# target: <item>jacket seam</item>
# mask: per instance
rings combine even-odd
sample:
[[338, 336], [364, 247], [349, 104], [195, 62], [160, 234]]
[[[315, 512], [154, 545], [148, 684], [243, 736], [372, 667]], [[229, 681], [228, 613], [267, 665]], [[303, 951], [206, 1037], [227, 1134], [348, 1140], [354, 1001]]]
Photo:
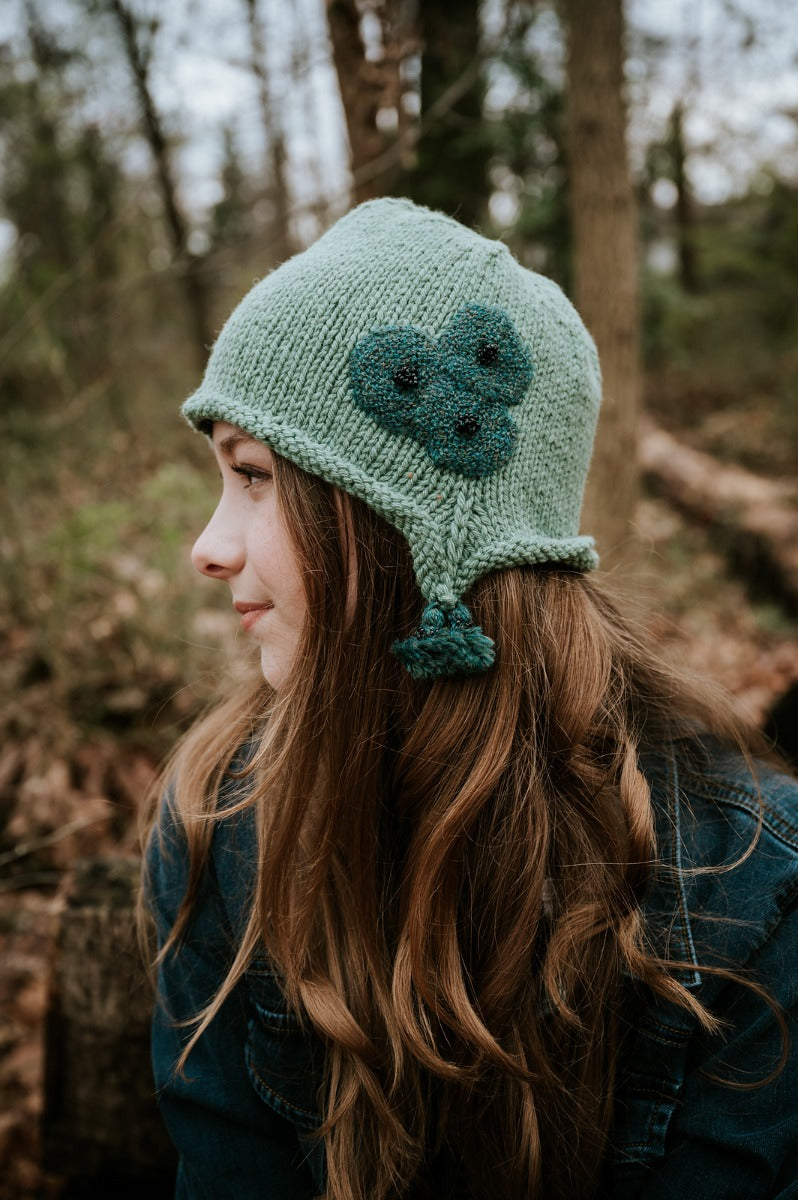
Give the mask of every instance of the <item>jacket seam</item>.
[[268, 1097], [274, 1104], [278, 1111], [285, 1110], [283, 1115], [293, 1115], [300, 1118], [311, 1129], [316, 1130], [320, 1123], [320, 1118], [318, 1113], [302, 1107], [287, 1098], [263, 1078], [254, 1062], [250, 1045], [247, 1054], [247, 1067], [251, 1078], [257, 1081], [259, 1088], [265, 1094], [264, 1099]]

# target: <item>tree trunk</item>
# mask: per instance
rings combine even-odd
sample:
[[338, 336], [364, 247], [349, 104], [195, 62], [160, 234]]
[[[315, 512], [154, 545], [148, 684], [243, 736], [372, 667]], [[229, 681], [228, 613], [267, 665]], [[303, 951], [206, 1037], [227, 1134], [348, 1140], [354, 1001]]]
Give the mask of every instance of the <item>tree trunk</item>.
[[107, 0], [108, 8], [117, 22], [139, 102], [143, 127], [154, 160], [158, 184], [164, 209], [167, 230], [179, 271], [179, 281], [185, 298], [198, 362], [204, 367], [212, 338], [207, 294], [198, 259], [190, 250], [188, 244], [188, 224], [178, 201], [169, 152], [160, 117], [150, 87], [148, 61], [142, 53], [137, 38], [135, 18], [123, 0]]
[[148, 1196], [148, 1200], [165, 1200], [173, 1195], [175, 1154], [157, 1113], [149, 1053], [151, 993], [137, 944], [135, 914], [140, 862], [128, 859], [95, 859], [77, 866], [57, 936], [45, 1037], [45, 1092], [42, 1134], [44, 1169], [67, 1180], [66, 1196], [89, 1198]]
[[[262, 122], [267, 148], [267, 179], [269, 195], [274, 204], [274, 217], [271, 223], [270, 243], [278, 262], [290, 256], [296, 248], [291, 234], [289, 218], [289, 199], [286, 178], [286, 165], [287, 157], [283, 130], [272, 103], [264, 44], [258, 13], [258, 0], [244, 0], [250, 37], [250, 63], [257, 83]], [[290, 20], [290, 10], [286, 8], [282, 20]]]
[[[400, 85], [399, 70], [403, 49], [391, 42], [383, 45], [383, 55], [379, 61], [368, 61], [360, 28], [360, 14], [356, 0], [326, 0], [327, 18], [334, 60], [345, 117], [350, 148], [350, 162], [353, 179], [353, 202], [357, 203], [386, 194], [389, 190], [399, 159], [396, 136], [390, 136], [378, 127], [378, 114], [381, 109], [395, 108], [399, 124]], [[384, 42], [397, 35], [397, 29], [384, 15], [381, 24]]]
[[631, 524], [638, 492], [637, 442], [641, 394], [637, 217], [626, 152], [626, 117], [623, 81], [623, 16], [621, 0], [564, 0], [568, 53], [566, 119], [572, 237], [574, 302], [595, 339], [602, 364], [604, 398], [587, 490], [582, 527], [596, 536], [604, 568], [615, 568], [635, 561], [635, 542]]
[[695, 240], [694, 206], [687, 173], [686, 160], [687, 156], [684, 135], [684, 111], [682, 103], [678, 101], [672, 112], [669, 142], [672, 156], [674, 181], [677, 191], [676, 215], [678, 230], [678, 243], [680, 278], [683, 289], [689, 293], [695, 293], [698, 289], [698, 277]]
[[403, 179], [403, 190], [417, 202], [453, 214], [466, 225], [477, 226], [485, 220], [490, 190], [488, 168], [492, 150], [483, 117], [484, 78], [481, 59], [479, 0], [462, 0], [454, 6], [449, 0], [425, 0], [419, 7], [420, 35], [423, 47], [421, 66], [421, 126], [416, 148], [416, 163]]

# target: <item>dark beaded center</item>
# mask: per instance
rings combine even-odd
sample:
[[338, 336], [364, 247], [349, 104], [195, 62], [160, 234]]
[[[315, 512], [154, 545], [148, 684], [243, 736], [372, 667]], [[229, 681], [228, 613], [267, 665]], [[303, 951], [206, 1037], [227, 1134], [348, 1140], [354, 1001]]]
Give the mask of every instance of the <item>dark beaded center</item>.
[[477, 360], [481, 366], [490, 366], [497, 362], [499, 355], [499, 347], [495, 342], [490, 342], [483, 345], [479, 350], [477, 354]]
[[410, 390], [418, 387], [419, 381], [419, 377], [417, 369], [413, 366], [409, 364], [402, 364], [393, 374], [393, 381], [401, 390]]
[[477, 433], [480, 427], [477, 418], [471, 414], [466, 414], [457, 420], [455, 427], [457, 433], [466, 438], [471, 438]]

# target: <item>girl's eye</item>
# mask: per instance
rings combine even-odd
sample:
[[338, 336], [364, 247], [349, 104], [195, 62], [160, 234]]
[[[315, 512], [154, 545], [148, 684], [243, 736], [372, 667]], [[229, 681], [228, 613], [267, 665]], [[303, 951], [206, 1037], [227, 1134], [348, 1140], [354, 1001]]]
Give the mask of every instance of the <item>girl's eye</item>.
[[236, 464], [231, 466], [231, 470], [245, 480], [245, 487], [248, 489], [260, 483], [266, 482], [272, 479], [272, 475], [270, 471], [245, 464]]

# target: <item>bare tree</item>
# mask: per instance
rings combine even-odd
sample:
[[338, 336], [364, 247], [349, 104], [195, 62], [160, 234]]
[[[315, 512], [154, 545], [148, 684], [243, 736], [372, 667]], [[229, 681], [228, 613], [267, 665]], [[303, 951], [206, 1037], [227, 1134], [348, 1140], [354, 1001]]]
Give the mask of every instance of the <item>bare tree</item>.
[[635, 553], [631, 525], [639, 487], [638, 434], [641, 400], [641, 375], [639, 359], [639, 258], [636, 207], [627, 163], [625, 102], [623, 76], [624, 26], [622, 0], [563, 0], [568, 49], [566, 114], [572, 236], [574, 300], [597, 344], [602, 363], [604, 383], [604, 401], [585, 502], [585, 527], [596, 533], [604, 566], [615, 566]]
[[[250, 64], [257, 83], [262, 122], [267, 149], [266, 171], [269, 196], [274, 205], [274, 214], [270, 230], [270, 242], [277, 259], [281, 260], [289, 256], [295, 249], [290, 231], [289, 212], [290, 205], [286, 177], [287, 155], [283, 128], [273, 102], [258, 0], [244, 0], [250, 39]], [[286, 15], [291, 10], [286, 6]]]
[[[307, 147], [301, 169], [311, 196], [303, 207], [304, 212], [315, 220], [317, 229], [324, 229], [329, 222], [328, 207], [328, 186], [325, 167], [326, 147], [319, 117], [319, 106], [328, 104], [328, 94], [318, 86], [317, 61], [327, 56], [326, 26], [319, 27], [314, 19], [318, 14], [315, 0], [306, 0], [295, 9], [297, 19], [294, 23], [290, 57], [290, 73], [292, 93], [297, 96], [296, 108], [298, 117], [302, 123], [302, 141]], [[320, 46], [320, 33], [325, 37], [324, 44]]]
[[328, 25], [348, 133], [353, 181], [353, 199], [356, 203], [389, 192], [393, 174], [399, 166], [403, 121], [401, 65], [411, 47], [410, 34], [400, 0], [374, 0], [367, 6], [380, 31], [380, 54], [370, 58], [361, 30], [361, 12], [357, 0], [326, 0]]
[[189, 248], [189, 223], [179, 203], [168, 143], [163, 128], [163, 124], [153, 96], [150, 75], [152, 40], [157, 29], [155, 22], [149, 25], [147, 42], [143, 39], [136, 19], [124, 0], [102, 0], [102, 5], [113, 17], [117, 25], [138, 98], [143, 129], [152, 154], [169, 237], [174, 257], [180, 270], [179, 280], [184, 294], [198, 359], [203, 366], [211, 339], [208, 298], [197, 256]]
[[402, 181], [403, 190], [417, 202], [454, 214], [466, 225], [477, 226], [485, 219], [490, 191], [488, 168], [493, 149], [491, 134], [484, 122], [483, 105], [485, 82], [479, 0], [459, 0], [456, 5], [447, 0], [425, 0], [419, 7], [419, 33], [422, 46], [420, 92], [420, 127], [415, 148], [415, 162]]
[[675, 104], [671, 117], [668, 144], [672, 159], [673, 181], [677, 190], [676, 216], [677, 220], [680, 280], [685, 291], [693, 293], [698, 290], [698, 275], [695, 239], [695, 210], [687, 170], [687, 154], [684, 131], [684, 103], [680, 100]]

